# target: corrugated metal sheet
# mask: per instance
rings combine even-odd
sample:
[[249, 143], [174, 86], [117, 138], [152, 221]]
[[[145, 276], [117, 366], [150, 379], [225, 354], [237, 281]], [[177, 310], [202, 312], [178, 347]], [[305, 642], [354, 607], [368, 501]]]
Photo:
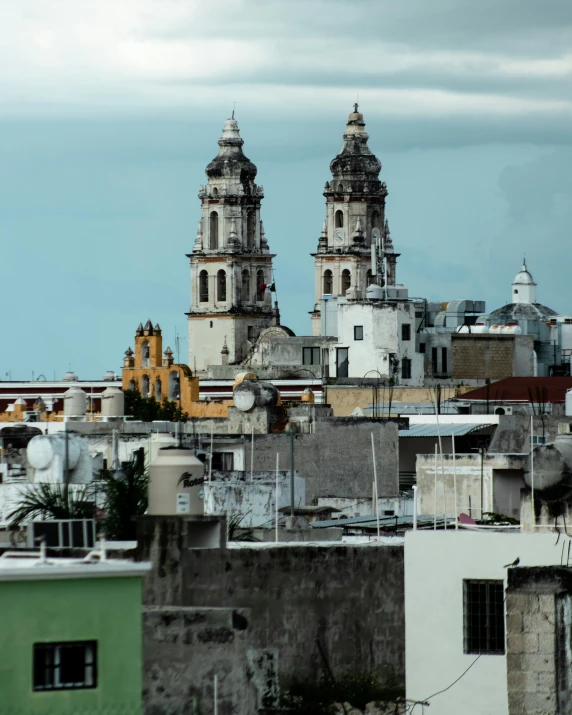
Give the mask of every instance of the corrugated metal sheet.
[[438, 437], [440, 433], [440, 437], [461, 436], [477, 431], [482, 434], [490, 434], [496, 425], [492, 424], [458, 423], [440, 423], [438, 431], [436, 423], [430, 424], [412, 424], [408, 430], [398, 430], [399, 437]]

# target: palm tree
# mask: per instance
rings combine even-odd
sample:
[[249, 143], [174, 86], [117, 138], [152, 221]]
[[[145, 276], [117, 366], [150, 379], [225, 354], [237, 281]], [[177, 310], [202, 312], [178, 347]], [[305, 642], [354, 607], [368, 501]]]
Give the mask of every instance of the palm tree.
[[142, 451], [136, 454], [131, 461], [116, 469], [101, 470], [97, 486], [104, 496], [102, 508], [103, 514], [102, 525], [106, 538], [110, 540], [134, 540], [136, 536], [136, 525], [133, 517], [143, 515], [147, 509], [148, 497], [148, 473], [145, 467]]
[[8, 516], [11, 529], [18, 529], [23, 522], [36, 518], [49, 519], [77, 519], [94, 518], [94, 505], [91, 485], [71, 488], [69, 484], [40, 483], [33, 486], [24, 493], [19, 507]]

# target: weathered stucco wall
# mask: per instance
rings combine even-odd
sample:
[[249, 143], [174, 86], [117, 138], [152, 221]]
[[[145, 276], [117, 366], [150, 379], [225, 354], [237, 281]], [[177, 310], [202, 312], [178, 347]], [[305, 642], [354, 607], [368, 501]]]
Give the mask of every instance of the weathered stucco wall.
[[[307, 504], [311, 504], [319, 496], [372, 497], [373, 468], [371, 444], [371, 434], [374, 433], [377, 467], [379, 496], [389, 497], [398, 496], [398, 426], [395, 422], [371, 421], [361, 418], [338, 418], [331, 420], [315, 421], [315, 434], [298, 434], [294, 441], [294, 456], [295, 468], [305, 480]], [[254, 470], [272, 470], [276, 463], [276, 454], [279, 453], [280, 469], [290, 469], [290, 438], [285, 435], [268, 435], [255, 438]], [[250, 454], [246, 453], [246, 471], [250, 471]]]
[[[156, 606], [181, 606], [197, 608], [250, 609], [248, 621], [248, 645], [251, 650], [277, 652], [280, 681], [283, 686], [296, 676], [306, 677], [319, 676], [323, 667], [315, 640], [320, 640], [335, 674], [351, 668], [364, 672], [374, 668], [386, 673], [394, 671], [399, 679], [404, 678], [404, 605], [403, 550], [402, 546], [342, 545], [245, 545], [241, 548], [188, 549], [185, 545], [184, 521], [173, 517], [147, 518], [138, 521], [138, 560], [150, 559], [154, 567], [144, 583], [144, 604]], [[174, 653], [180, 646], [173, 643]]]
[[488, 378], [492, 381], [514, 376], [530, 376], [534, 375], [533, 356], [533, 337], [521, 335], [487, 335], [461, 334], [455, 333], [451, 335], [452, 351], [452, 379], [479, 378]]

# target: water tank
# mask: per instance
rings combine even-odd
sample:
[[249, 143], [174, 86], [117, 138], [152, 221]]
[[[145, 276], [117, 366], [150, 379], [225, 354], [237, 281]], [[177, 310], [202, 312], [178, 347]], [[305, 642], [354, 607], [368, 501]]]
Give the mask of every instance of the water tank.
[[[558, 435], [552, 443], [538, 446], [534, 448], [534, 491], [539, 493], [539, 497], [545, 501], [561, 501], [569, 499], [572, 495], [572, 435]], [[524, 476], [527, 486], [532, 487], [532, 473], [529, 469]]]
[[492, 334], [501, 334], [504, 326], [500, 325], [492, 325], [489, 329], [489, 333]]
[[513, 324], [504, 326], [502, 332], [505, 334], [518, 335], [522, 334], [522, 330], [521, 327], [515, 324]]
[[118, 378], [117, 377], [114, 371], [110, 370], [109, 370], [104, 373], [103, 377], [103, 381], [114, 381]]
[[565, 399], [565, 415], [568, 416], [572, 416], [572, 389], [566, 392]]
[[63, 395], [64, 403], [64, 416], [74, 417], [85, 416], [86, 412], [86, 393], [80, 388], [77, 385], [68, 389]]
[[301, 395], [301, 401], [303, 402], [310, 403], [314, 403], [315, 401], [315, 397], [313, 391], [309, 388], [305, 388]]
[[256, 407], [272, 407], [277, 405], [279, 401], [279, 393], [276, 387], [271, 383], [260, 381], [245, 380], [234, 389], [233, 398], [235, 406], [240, 410], [247, 413]]
[[456, 328], [456, 332], [459, 333], [467, 334], [471, 332], [470, 326], [466, 325], [461, 325]]
[[236, 374], [235, 381], [234, 380], [233, 390], [239, 385], [246, 380], [257, 380], [255, 373], [247, 371]]
[[476, 323], [472, 328], [471, 332], [474, 334], [479, 334], [488, 333], [488, 329], [486, 325], [483, 323]]
[[197, 459], [193, 450], [180, 447], [171, 447], [160, 448], [157, 455], [149, 465], [149, 488], [148, 515], [204, 515], [204, 464]]
[[[55, 457], [59, 455], [65, 467], [66, 443], [66, 434], [61, 432], [56, 434], [46, 435], [39, 435], [32, 438], [28, 444], [27, 449], [27, 459], [29, 464], [35, 469], [47, 469], [52, 463]], [[68, 454], [67, 459], [69, 469], [73, 469], [77, 466], [81, 452], [81, 436], [73, 434], [67, 434], [67, 450]]]
[[120, 417], [124, 415], [124, 393], [120, 388], [113, 386], [109, 386], [101, 394], [101, 412], [103, 417]]
[[62, 378], [62, 381], [71, 382], [78, 381], [78, 375], [73, 372], [69, 371], [64, 374]]
[[366, 299], [371, 300], [383, 300], [385, 296], [384, 289], [380, 286], [376, 284], [370, 284], [366, 289]]

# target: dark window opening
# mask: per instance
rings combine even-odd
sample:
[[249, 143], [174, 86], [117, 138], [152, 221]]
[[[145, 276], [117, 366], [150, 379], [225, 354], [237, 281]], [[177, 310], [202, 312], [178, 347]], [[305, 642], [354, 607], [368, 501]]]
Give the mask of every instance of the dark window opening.
[[354, 340], [359, 341], [363, 340], [363, 326], [354, 326]]
[[266, 287], [264, 271], [262, 270], [257, 270], [256, 287], [256, 301], [260, 302], [264, 300], [264, 294]]
[[464, 652], [468, 654], [505, 654], [504, 599], [504, 586], [502, 580], [463, 580], [464, 613]]
[[255, 232], [256, 234], [255, 226], [256, 216], [255, 211], [249, 211], [247, 218], [247, 247], [254, 247], [255, 243]]
[[341, 210], [337, 210], [335, 214], [335, 228], [343, 228], [344, 222], [343, 212]]
[[38, 691], [45, 690], [84, 689], [97, 687], [97, 641], [78, 642], [33, 644], [33, 690]]
[[411, 359], [403, 358], [401, 364], [401, 373], [402, 379], [411, 379], [411, 363], [412, 363]]
[[303, 347], [303, 365], [320, 365], [320, 347]]
[[425, 352], [426, 354], [426, 343], [423, 342], [419, 344], [419, 352], [424, 354]]
[[230, 471], [234, 470], [234, 453], [230, 452], [214, 452], [212, 459], [212, 470], [225, 471]]
[[438, 358], [437, 357], [438, 353], [436, 347], [432, 347], [432, 360], [433, 374], [437, 374], [438, 372], [438, 366], [437, 362]]
[[341, 288], [341, 292], [342, 296], [345, 296], [347, 292], [351, 285], [351, 275], [349, 269], [343, 269], [342, 274], [341, 280], [342, 280]]
[[333, 290], [333, 275], [331, 270], [325, 270], [323, 278], [323, 295], [331, 295]]
[[409, 341], [411, 338], [411, 325], [409, 324], [402, 324], [402, 340], [405, 341]]
[[244, 268], [242, 274], [241, 297], [242, 301], [246, 302], [250, 302], [250, 274], [248, 270]]
[[209, 298], [208, 281], [208, 274], [206, 270], [201, 270], [199, 277], [199, 302], [208, 302]]
[[247, 329], [247, 338], [250, 342], [254, 342], [255, 338], [255, 331], [254, 326], [248, 326]]
[[226, 290], [226, 272], [222, 269], [217, 272], [217, 300], [221, 302], [225, 302], [227, 297]]
[[446, 373], [448, 368], [447, 363], [447, 356], [448, 358], [447, 352], [447, 348], [443, 346], [442, 351], [442, 373]]
[[380, 228], [380, 214], [376, 209], [372, 214], [372, 220], [371, 218], [372, 224], [372, 228]]
[[218, 231], [219, 225], [218, 214], [215, 210], [210, 214], [209, 231], [209, 245], [210, 249], [218, 249]]
[[336, 357], [337, 377], [349, 377], [349, 348], [336, 348]]
[[372, 273], [372, 269], [368, 269], [366, 276], [366, 286], [369, 286], [375, 283], [375, 279]]

